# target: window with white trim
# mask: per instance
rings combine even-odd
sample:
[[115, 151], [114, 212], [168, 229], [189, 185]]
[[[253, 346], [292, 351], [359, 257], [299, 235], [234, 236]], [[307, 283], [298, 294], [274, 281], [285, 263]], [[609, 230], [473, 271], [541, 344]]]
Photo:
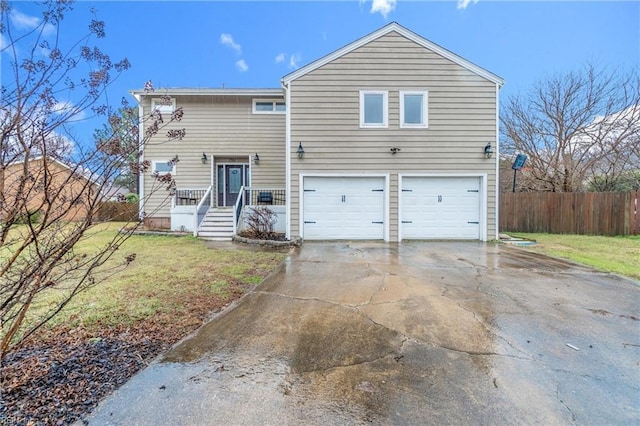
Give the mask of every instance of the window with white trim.
[[161, 160], [159, 161], [152, 161], [152, 169], [153, 173], [158, 173], [159, 175], [170, 174], [174, 175], [176, 171], [175, 163], [170, 160]]
[[384, 128], [388, 127], [388, 91], [360, 91], [360, 128]]
[[428, 91], [400, 91], [400, 127], [407, 128], [428, 128]]
[[160, 112], [162, 114], [171, 114], [175, 111], [176, 107], [176, 102], [175, 98], [165, 98], [151, 98], [151, 110]]
[[286, 111], [286, 103], [281, 100], [255, 99], [253, 101], [253, 114], [284, 114]]

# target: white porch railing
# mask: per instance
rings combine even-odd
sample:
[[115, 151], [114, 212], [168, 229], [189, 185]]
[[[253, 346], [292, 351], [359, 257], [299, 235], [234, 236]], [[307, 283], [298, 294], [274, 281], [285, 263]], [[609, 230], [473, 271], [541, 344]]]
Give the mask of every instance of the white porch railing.
[[211, 205], [211, 198], [212, 186], [209, 186], [205, 193], [200, 200], [195, 209], [194, 214], [194, 229], [193, 233], [196, 238], [198, 235], [198, 229], [208, 210]]

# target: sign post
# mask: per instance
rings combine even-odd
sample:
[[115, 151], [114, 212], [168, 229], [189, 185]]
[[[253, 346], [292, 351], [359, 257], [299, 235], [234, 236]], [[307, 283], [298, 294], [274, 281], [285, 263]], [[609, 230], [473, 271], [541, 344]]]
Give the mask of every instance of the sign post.
[[518, 154], [512, 166], [513, 171], [514, 169], [513, 183], [512, 192], [515, 192], [516, 182], [516, 176], [517, 170], [521, 169], [524, 165], [527, 159], [527, 156], [523, 154]]

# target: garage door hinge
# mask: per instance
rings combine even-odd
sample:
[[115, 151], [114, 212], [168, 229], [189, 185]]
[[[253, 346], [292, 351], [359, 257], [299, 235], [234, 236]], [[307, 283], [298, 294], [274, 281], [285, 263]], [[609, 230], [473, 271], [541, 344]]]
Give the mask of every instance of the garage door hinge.
[[402, 192], [413, 192], [413, 190], [409, 189], [402, 189]]
[[479, 190], [467, 190], [467, 192], [479, 192]]
[[314, 224], [317, 222], [313, 221], [304, 221], [305, 224]]
[[466, 223], [471, 224], [479, 224], [479, 222], [477, 221], [469, 221]]
[[377, 224], [384, 224], [384, 222], [382, 221], [373, 221], [370, 223]]
[[304, 189], [304, 192], [314, 192], [317, 190], [311, 189]]
[[414, 223], [411, 221], [402, 221], [402, 223]]
[[384, 189], [373, 189], [372, 192], [384, 192]]

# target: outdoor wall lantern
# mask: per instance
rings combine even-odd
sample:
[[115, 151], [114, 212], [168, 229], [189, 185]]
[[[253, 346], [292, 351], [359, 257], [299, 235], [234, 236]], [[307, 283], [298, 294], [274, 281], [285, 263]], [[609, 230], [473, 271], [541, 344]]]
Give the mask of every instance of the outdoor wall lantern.
[[493, 150], [490, 141], [484, 148], [484, 152], [485, 158], [489, 159], [491, 158], [493, 154]]
[[203, 151], [201, 159], [202, 164], [206, 164], [208, 159], [207, 155]]
[[260, 161], [260, 157], [259, 157], [258, 153], [255, 153], [253, 160], [254, 160], [254, 164], [258, 165]]
[[304, 156], [305, 152], [303, 147], [300, 141], [297, 151], [298, 158], [302, 159]]

